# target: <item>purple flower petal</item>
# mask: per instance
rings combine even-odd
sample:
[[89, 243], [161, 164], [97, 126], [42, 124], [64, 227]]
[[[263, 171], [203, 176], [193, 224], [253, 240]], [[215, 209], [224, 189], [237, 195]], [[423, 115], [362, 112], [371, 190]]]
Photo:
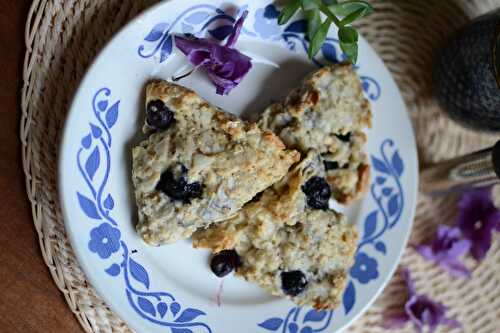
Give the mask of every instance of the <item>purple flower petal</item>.
[[456, 277], [466, 277], [470, 276], [470, 272], [468, 270], [459, 260], [460, 257], [470, 250], [472, 244], [470, 240], [466, 239], [461, 239], [461, 231], [457, 228], [452, 228], [441, 224], [437, 229], [436, 236], [431, 245], [421, 245], [415, 247], [416, 251], [425, 259], [436, 263]]
[[248, 10], [245, 10], [237, 21], [233, 29], [233, 31], [231, 35], [230, 35], [226, 44], [226, 47], [233, 48], [236, 43], [238, 39], [242, 29], [244, 22], [247, 17], [249, 13]]
[[193, 39], [191, 40], [180, 37], [175, 37], [176, 45], [187, 57], [190, 63], [197, 67], [202, 67], [206, 70], [207, 74], [216, 87], [217, 94], [222, 95], [226, 95], [239, 84], [248, 73], [252, 67], [251, 58], [232, 48], [236, 42], [240, 34], [244, 22], [249, 12], [245, 11], [235, 24], [233, 31], [225, 47], [207, 39]]
[[452, 275], [455, 277], [462, 278], [467, 278], [471, 276], [471, 273], [464, 264], [457, 260], [458, 261], [453, 261], [443, 262], [441, 263], [441, 267], [446, 270]]
[[438, 239], [451, 238], [458, 238], [462, 235], [460, 229], [456, 228], [452, 228], [448, 226], [444, 225], [439, 225], [436, 232], [437, 236]]
[[435, 260], [435, 256], [431, 246], [429, 245], [419, 245], [415, 247], [415, 249], [421, 256], [427, 260], [433, 261]]
[[190, 40], [180, 37], [175, 37], [175, 43], [178, 48], [188, 57], [189, 62], [196, 66], [198, 66], [210, 60], [210, 56], [212, 49], [214, 45], [212, 42], [205, 39], [194, 39]]
[[425, 295], [414, 295], [405, 305], [405, 310], [413, 323], [418, 329], [422, 329], [424, 325], [428, 325], [432, 331], [437, 327], [444, 317], [446, 309], [441, 303], [435, 302], [431, 300]]
[[207, 71], [207, 73], [211, 80], [214, 84], [216, 87], [216, 93], [220, 95], [227, 95], [230, 91], [236, 87], [236, 83], [218, 76], [211, 71]]
[[388, 326], [398, 327], [395, 325], [402, 325], [408, 320], [412, 322], [417, 332], [422, 332], [425, 326], [429, 327], [429, 331], [432, 332], [440, 325], [446, 325], [455, 327], [460, 324], [456, 320], [448, 318], [445, 316], [447, 308], [441, 303], [433, 301], [425, 295], [417, 295], [408, 269], [404, 268], [402, 272], [403, 276], [409, 290], [410, 297], [404, 306], [406, 317], [400, 314], [389, 317]]
[[461, 240], [455, 240], [453, 244], [450, 247], [446, 254], [446, 258], [453, 259], [455, 259], [462, 256], [463, 255], [468, 252], [471, 247], [471, 243], [469, 240], [463, 239]]
[[471, 255], [478, 261], [482, 260], [486, 255], [491, 246], [493, 230], [498, 228], [498, 219], [497, 215], [499, 211], [495, 206], [491, 194], [491, 188], [484, 188], [464, 193], [458, 205], [459, 211], [457, 219], [457, 225], [461, 230], [465, 238], [471, 240]]

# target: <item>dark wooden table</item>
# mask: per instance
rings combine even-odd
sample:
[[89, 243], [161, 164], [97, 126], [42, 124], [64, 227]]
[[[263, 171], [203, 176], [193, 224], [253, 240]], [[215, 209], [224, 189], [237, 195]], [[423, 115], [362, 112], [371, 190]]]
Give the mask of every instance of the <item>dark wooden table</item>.
[[54, 283], [43, 261], [39, 247], [36, 232], [33, 226], [30, 208], [25, 192], [25, 184], [21, 158], [21, 145], [19, 139], [20, 100], [19, 93], [22, 83], [22, 65], [24, 57], [24, 26], [31, 0], [0, 0], [0, 123], [2, 127], [0, 134], [0, 250], [0, 331], [12, 333], [23, 332], [82, 332], [79, 324], [67, 305], [63, 296]]

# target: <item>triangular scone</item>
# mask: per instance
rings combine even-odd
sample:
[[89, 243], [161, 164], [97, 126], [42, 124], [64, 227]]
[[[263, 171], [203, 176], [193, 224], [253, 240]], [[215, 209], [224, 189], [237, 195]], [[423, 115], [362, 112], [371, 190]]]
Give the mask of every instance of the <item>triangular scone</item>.
[[364, 96], [361, 82], [352, 65], [345, 63], [326, 67], [315, 72], [308, 77], [299, 88], [295, 89], [283, 102], [274, 104], [267, 109], [259, 120], [260, 127], [272, 131], [280, 137], [288, 148], [297, 149], [304, 153], [312, 149], [319, 151], [324, 162], [327, 174], [327, 179], [331, 186], [334, 196], [339, 202], [348, 203], [363, 194], [369, 182], [370, 167], [364, 149], [366, 137], [362, 130], [371, 127], [371, 111], [369, 102]]
[[[199, 230], [193, 236], [193, 246], [197, 248], [209, 248], [215, 253], [224, 250], [235, 250], [238, 255], [241, 265], [235, 273], [251, 282], [256, 283], [274, 295], [287, 297], [299, 305], [309, 305], [319, 309], [331, 309], [339, 305], [347, 281], [348, 271], [352, 265], [358, 237], [355, 227], [347, 222], [343, 215], [332, 210], [314, 208], [309, 205], [308, 186], [311, 186], [311, 179], [318, 183], [318, 179], [323, 179], [322, 168], [319, 164], [317, 153], [310, 155], [290, 172], [286, 178], [267, 190], [255, 201], [246, 205], [240, 213], [232, 219], [213, 226], [205, 230]], [[299, 285], [294, 285], [299, 277]]]
[[[251, 200], [256, 194], [267, 188], [285, 176], [290, 166], [296, 162], [300, 156], [296, 151], [287, 150], [279, 138], [269, 131], [262, 131], [254, 124], [248, 124], [211, 106], [194, 92], [183, 87], [163, 81], [154, 81], [147, 86], [146, 95], [146, 105], [149, 112], [161, 110], [172, 113], [172, 118], [168, 126], [151, 134], [148, 139], [133, 149], [133, 180], [139, 216], [137, 231], [144, 241], [152, 245], [161, 245], [187, 238], [197, 229], [229, 218], [236, 214], [244, 204]], [[146, 125], [147, 132], [151, 132], [152, 126]], [[148, 113], [148, 119], [154, 119]], [[154, 101], [154, 108], [150, 105]]]

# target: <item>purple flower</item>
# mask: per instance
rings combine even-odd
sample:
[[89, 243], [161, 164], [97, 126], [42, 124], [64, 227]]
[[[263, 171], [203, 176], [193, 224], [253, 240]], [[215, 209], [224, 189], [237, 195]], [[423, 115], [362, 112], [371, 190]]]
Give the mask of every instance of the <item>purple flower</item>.
[[218, 95], [226, 95], [240, 83], [252, 67], [251, 58], [241, 53], [237, 50], [233, 48], [236, 43], [241, 31], [244, 22], [249, 12], [245, 11], [236, 23], [230, 36], [229, 36], [225, 46], [222, 46], [208, 39], [187, 39], [180, 37], [175, 37], [176, 46], [186, 55], [188, 59], [196, 68], [203, 67], [206, 71], [211, 80], [216, 85]]
[[491, 246], [492, 242], [492, 233], [494, 229], [499, 230], [500, 220], [500, 215], [499, 211], [494, 205], [491, 194], [491, 188], [484, 188], [464, 193], [458, 205], [459, 209], [459, 214], [457, 220], [457, 225], [462, 232], [463, 236], [471, 242], [471, 255], [478, 261], [484, 258]]
[[461, 326], [455, 319], [446, 318], [445, 314], [447, 309], [443, 304], [433, 301], [425, 295], [420, 295], [416, 294], [414, 284], [411, 278], [409, 270], [405, 268], [403, 271], [403, 277], [407, 285], [409, 297], [404, 307], [404, 312], [398, 313], [387, 317], [385, 325], [388, 328], [401, 328], [410, 321], [412, 322], [417, 332], [423, 332], [424, 325], [429, 327], [429, 332], [434, 332], [438, 325], [447, 325], [455, 328]]
[[436, 236], [431, 245], [424, 245], [416, 246], [416, 251], [427, 260], [433, 261], [456, 277], [470, 277], [470, 272], [459, 259], [463, 255], [468, 252], [471, 246], [471, 242], [469, 240], [461, 238], [461, 230], [455, 227], [453, 228], [444, 225], [440, 225], [437, 230]]

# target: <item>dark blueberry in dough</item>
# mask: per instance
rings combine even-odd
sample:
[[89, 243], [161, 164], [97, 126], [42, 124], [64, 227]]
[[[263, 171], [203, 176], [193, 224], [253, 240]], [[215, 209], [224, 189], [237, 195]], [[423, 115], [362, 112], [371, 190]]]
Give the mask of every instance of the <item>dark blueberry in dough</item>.
[[188, 183], [186, 175], [188, 170], [181, 164], [178, 165], [163, 172], [155, 189], [162, 192], [173, 200], [176, 201], [182, 201], [187, 204], [191, 202], [192, 199], [201, 197], [203, 189], [201, 184], [198, 182]]
[[153, 100], [148, 103], [146, 113], [146, 119], [147, 125], [155, 129], [160, 130], [164, 130], [168, 128], [172, 124], [174, 120], [174, 113], [160, 100]]
[[282, 288], [285, 294], [292, 296], [296, 296], [300, 294], [300, 293], [304, 291], [308, 283], [307, 279], [303, 272], [298, 270], [294, 270], [296, 271], [282, 272], [281, 274]]
[[186, 185], [185, 190], [185, 195], [189, 197], [190, 199], [199, 198], [202, 196], [203, 188], [202, 190], [202, 185], [198, 182], [194, 182], [190, 184], [188, 184]]
[[326, 169], [326, 171], [339, 169], [340, 167], [339, 163], [335, 161], [324, 161], [325, 171]]
[[162, 174], [159, 182], [156, 187], [157, 190], [162, 192], [168, 196], [173, 200], [184, 200], [184, 189], [187, 183], [184, 177], [176, 179], [173, 174], [171, 170], [167, 170]]
[[336, 137], [340, 140], [344, 142], [350, 142], [351, 137], [351, 133], [348, 133], [344, 135], [340, 134], [337, 134]]
[[349, 163], [347, 163], [342, 166], [337, 162], [335, 161], [324, 161], [324, 166], [326, 171], [333, 170], [342, 169], [348, 169], [349, 167]]
[[318, 177], [313, 177], [306, 182], [302, 187], [302, 191], [304, 192], [307, 198], [307, 203], [311, 208], [320, 209], [328, 209], [328, 202], [331, 196], [331, 190], [329, 185], [324, 178]]
[[235, 250], [224, 250], [219, 252], [212, 257], [210, 265], [212, 271], [215, 275], [219, 277], [223, 277], [229, 274], [233, 270], [238, 268], [241, 264], [239, 256]]

